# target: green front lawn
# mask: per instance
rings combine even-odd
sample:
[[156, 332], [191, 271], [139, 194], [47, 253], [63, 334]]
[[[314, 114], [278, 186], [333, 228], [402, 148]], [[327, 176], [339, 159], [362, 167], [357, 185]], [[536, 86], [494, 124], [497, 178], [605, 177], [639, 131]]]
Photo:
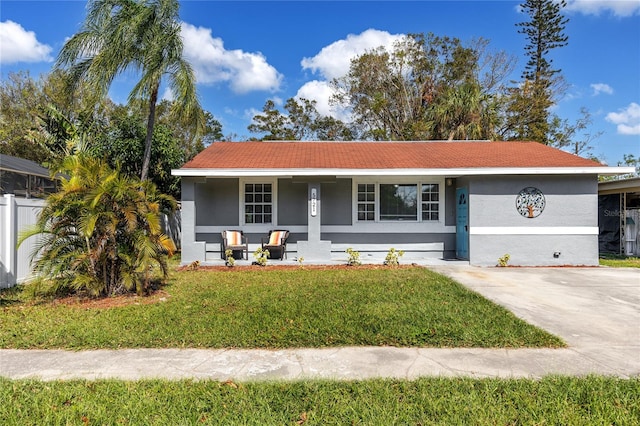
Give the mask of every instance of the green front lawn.
[[540, 380], [468, 379], [425, 378], [413, 381], [393, 380], [376, 380], [345, 382], [316, 381], [236, 384], [232, 382], [196, 381], [73, 381], [53, 382], [0, 380], [0, 417], [6, 425], [35, 425], [62, 424], [85, 425], [216, 425], [425, 425], [429, 424], [464, 425], [634, 425], [640, 418], [640, 378], [626, 380], [591, 376], [583, 378], [549, 377]]
[[377, 345], [437, 347], [561, 347], [565, 344], [558, 338], [519, 319], [511, 313], [447, 278], [423, 268], [371, 268], [330, 269], [302, 268], [285, 269], [252, 267], [218, 271], [205, 270], [172, 272], [169, 285], [149, 299], [131, 299], [126, 306], [105, 307], [100, 305], [25, 302], [20, 291], [0, 292], [0, 348], [57, 348], [80, 349], [105, 348], [275, 348]]
[[616, 267], [625, 267], [640, 268], [640, 258], [631, 256], [615, 255], [605, 255], [600, 257], [599, 262], [601, 266]]

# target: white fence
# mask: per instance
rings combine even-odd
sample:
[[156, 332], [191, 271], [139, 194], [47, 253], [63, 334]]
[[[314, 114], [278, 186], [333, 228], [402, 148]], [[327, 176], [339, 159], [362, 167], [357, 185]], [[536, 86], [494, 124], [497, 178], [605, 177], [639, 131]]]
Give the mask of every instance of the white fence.
[[0, 200], [0, 288], [8, 288], [28, 278], [30, 274], [30, 256], [37, 241], [37, 237], [31, 237], [26, 241], [17, 249], [17, 240], [19, 233], [23, 228], [36, 222], [38, 214], [46, 202], [40, 199], [31, 199], [17, 198], [12, 194], [6, 194]]
[[[0, 288], [8, 288], [28, 279], [31, 273], [30, 262], [32, 252], [37, 241], [37, 237], [32, 237], [22, 243], [18, 249], [17, 244], [18, 234], [27, 226], [35, 224], [39, 213], [45, 205], [45, 200], [17, 198], [12, 194], [6, 194], [0, 200]], [[171, 216], [162, 215], [161, 220], [164, 232], [175, 241], [178, 250], [180, 247], [180, 235], [181, 229], [180, 212], [178, 211]]]

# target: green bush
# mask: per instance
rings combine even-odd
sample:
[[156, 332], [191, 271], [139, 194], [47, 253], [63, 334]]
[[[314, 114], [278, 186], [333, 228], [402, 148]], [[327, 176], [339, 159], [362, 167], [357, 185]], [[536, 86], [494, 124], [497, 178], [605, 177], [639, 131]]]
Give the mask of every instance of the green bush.
[[125, 176], [99, 160], [79, 154], [65, 158], [56, 171], [62, 175], [60, 190], [48, 197], [35, 225], [21, 234], [20, 243], [33, 235], [40, 236], [32, 256], [32, 267], [37, 277], [33, 284], [35, 292], [57, 294], [73, 292], [95, 296], [107, 296], [133, 291], [143, 295], [151, 286], [159, 271], [165, 278], [167, 274], [166, 258], [176, 250], [173, 242], [161, 232], [160, 215], [162, 209], [175, 208], [175, 199], [158, 193], [154, 184]]

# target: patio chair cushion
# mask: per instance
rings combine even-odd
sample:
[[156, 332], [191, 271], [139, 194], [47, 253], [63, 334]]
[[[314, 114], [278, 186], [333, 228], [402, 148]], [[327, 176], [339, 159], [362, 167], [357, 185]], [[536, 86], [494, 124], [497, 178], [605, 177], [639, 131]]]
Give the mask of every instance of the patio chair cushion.
[[228, 231], [226, 232], [227, 244], [229, 246], [237, 246], [242, 245], [242, 236], [240, 232], [236, 231]]
[[282, 242], [282, 238], [284, 238], [286, 234], [286, 231], [274, 231], [272, 232], [271, 232], [268, 244], [270, 246], [276, 246], [281, 245]]

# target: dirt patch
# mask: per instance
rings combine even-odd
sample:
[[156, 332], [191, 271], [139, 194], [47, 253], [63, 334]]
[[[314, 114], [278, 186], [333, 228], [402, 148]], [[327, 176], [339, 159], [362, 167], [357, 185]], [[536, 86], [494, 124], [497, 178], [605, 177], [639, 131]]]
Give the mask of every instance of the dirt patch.
[[195, 267], [187, 265], [175, 269], [180, 272], [199, 271], [237, 272], [247, 271], [274, 270], [376, 270], [381, 269], [412, 268], [420, 266], [416, 264], [401, 265], [393, 267], [379, 264], [369, 264], [354, 266], [350, 266], [345, 264], [337, 265], [272, 265], [270, 264], [266, 266], [250, 265], [235, 266], [231, 267], [225, 266], [199, 266]]
[[62, 305], [76, 308], [87, 309], [107, 309], [135, 305], [147, 305], [166, 301], [171, 296], [163, 290], [158, 290], [147, 296], [127, 295], [108, 297], [98, 299], [84, 298], [73, 296], [55, 300], [50, 303], [53, 305]]

